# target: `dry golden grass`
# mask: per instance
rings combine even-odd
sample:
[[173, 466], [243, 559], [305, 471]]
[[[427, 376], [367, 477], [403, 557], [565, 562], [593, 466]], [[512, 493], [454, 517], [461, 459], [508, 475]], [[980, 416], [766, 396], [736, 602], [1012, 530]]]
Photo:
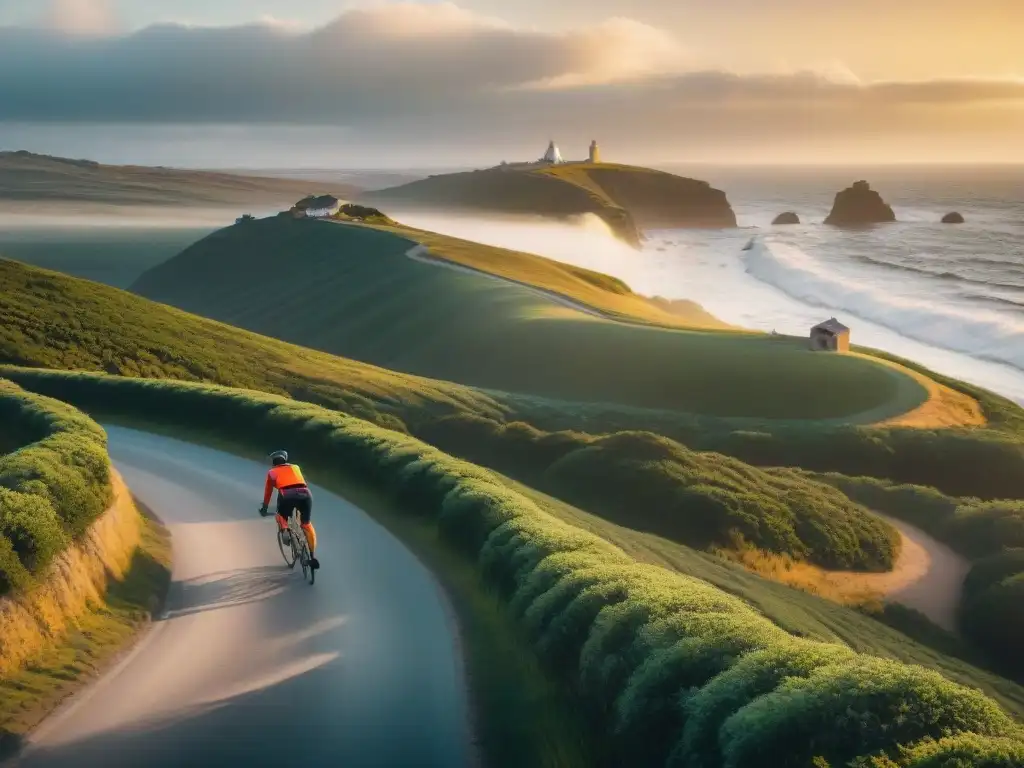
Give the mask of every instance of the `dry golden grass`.
[[20, 667], [23, 661], [48, 646], [60, 641], [78, 617], [103, 598], [109, 578], [122, 579], [127, 571], [140, 540], [140, 517], [129, 492], [120, 477], [113, 473], [115, 501], [107, 512], [93, 524], [82, 540], [73, 544], [56, 559], [48, 576], [29, 593], [0, 598], [0, 678], [4, 678]]
[[901, 415], [878, 422], [871, 426], [906, 427], [910, 428], [927, 429], [962, 427], [985, 427], [987, 421], [980, 403], [974, 398], [964, 393], [959, 392], [920, 373], [890, 361], [865, 355], [857, 355], [894, 369], [914, 379], [928, 391], [928, 399], [918, 407]]
[[[857, 579], [840, 579], [835, 577], [835, 573], [807, 563], [796, 561], [789, 556], [771, 553], [747, 546], [741, 549], [718, 549], [715, 554], [738, 564], [748, 571], [763, 578], [824, 598], [840, 605], [851, 606], [876, 603], [882, 598], [882, 593]], [[871, 579], [872, 574], [856, 574]]]

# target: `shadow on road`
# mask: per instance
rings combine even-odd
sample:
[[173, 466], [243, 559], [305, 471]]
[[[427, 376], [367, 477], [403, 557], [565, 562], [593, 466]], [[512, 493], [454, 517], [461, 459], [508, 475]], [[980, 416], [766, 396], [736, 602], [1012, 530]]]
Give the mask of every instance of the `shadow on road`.
[[301, 585], [293, 572], [282, 565], [274, 565], [232, 570], [208, 574], [195, 579], [172, 582], [167, 612], [161, 620], [202, 612], [240, 606], [275, 597], [291, 586]]

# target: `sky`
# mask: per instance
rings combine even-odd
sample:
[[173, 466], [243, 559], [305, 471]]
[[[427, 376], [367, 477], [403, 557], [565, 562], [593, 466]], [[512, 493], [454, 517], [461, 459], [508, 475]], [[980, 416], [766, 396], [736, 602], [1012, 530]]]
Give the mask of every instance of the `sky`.
[[0, 149], [24, 149], [107, 161], [219, 167], [439, 167], [536, 158], [553, 137], [568, 157], [583, 156], [591, 138], [600, 140], [604, 156], [629, 162], [785, 163], [1024, 162], [1024, 0], [691, 0], [486, 0], [378, 2], [327, 0], [0, 0]]

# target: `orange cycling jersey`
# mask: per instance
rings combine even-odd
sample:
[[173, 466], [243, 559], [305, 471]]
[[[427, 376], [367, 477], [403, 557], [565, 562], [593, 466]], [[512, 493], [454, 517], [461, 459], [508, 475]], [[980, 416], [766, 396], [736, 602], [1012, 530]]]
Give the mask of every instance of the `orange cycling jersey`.
[[297, 465], [286, 464], [275, 466], [268, 471], [265, 485], [264, 504], [268, 506], [274, 489], [279, 491], [292, 487], [305, 487], [306, 485], [300, 469]]

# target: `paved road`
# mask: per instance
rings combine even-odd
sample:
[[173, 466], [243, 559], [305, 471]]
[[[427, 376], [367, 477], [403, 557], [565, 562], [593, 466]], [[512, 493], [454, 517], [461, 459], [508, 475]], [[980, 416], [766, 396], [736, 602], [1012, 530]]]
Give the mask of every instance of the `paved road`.
[[315, 587], [304, 583], [299, 572], [286, 570], [276, 545], [273, 520], [257, 516], [265, 468], [258, 463], [166, 438], [110, 427], [110, 453], [133, 492], [170, 526], [175, 558], [168, 612], [122, 664], [42, 725], [17, 764], [31, 767], [86, 766], [342, 766], [356, 768], [467, 766], [471, 759], [466, 697], [453, 620], [430, 573], [385, 530], [342, 499], [313, 486], [322, 566]]

